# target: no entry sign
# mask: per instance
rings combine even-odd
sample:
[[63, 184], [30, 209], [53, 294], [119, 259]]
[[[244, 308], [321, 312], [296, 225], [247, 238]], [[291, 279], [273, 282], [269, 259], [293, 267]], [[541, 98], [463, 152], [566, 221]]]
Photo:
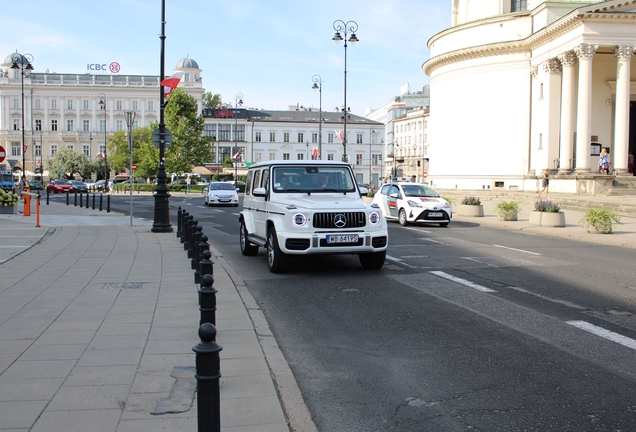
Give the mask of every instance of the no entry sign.
[[2, 146], [0, 146], [0, 162], [4, 162], [6, 158], [6, 152], [4, 147]]

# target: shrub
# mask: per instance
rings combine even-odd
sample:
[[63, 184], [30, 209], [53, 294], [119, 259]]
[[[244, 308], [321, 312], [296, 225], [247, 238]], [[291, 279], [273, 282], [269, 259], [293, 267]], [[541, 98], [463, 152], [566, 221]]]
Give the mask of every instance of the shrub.
[[479, 198], [478, 197], [468, 196], [469, 197], [465, 197], [462, 201], [462, 205], [481, 205], [481, 202]]
[[507, 202], [503, 201], [498, 203], [496, 207], [497, 215], [506, 220], [510, 220], [515, 214], [520, 214], [520, 208], [518, 202], [512, 201]]
[[544, 201], [540, 200], [535, 202], [535, 210], [541, 212], [556, 213], [560, 212], [560, 207], [558, 203], [550, 201]]
[[619, 224], [621, 224], [620, 217], [610, 210], [597, 208], [590, 208], [586, 212], [580, 220], [579, 223], [583, 228], [594, 227], [597, 231], [609, 233], [613, 233], [612, 222]]

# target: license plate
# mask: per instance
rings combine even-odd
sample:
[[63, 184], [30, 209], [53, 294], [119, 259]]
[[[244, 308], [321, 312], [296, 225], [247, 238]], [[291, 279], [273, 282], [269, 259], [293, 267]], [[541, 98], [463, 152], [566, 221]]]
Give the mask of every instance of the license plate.
[[359, 239], [358, 235], [356, 234], [354, 235], [328, 235], [326, 238], [328, 244], [343, 243], [357, 243]]
[[429, 212], [429, 217], [442, 217], [443, 215], [443, 213], [441, 212]]

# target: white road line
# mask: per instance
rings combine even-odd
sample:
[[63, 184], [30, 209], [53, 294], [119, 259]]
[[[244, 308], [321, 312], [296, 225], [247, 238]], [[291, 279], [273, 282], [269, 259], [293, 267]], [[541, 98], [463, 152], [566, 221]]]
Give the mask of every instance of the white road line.
[[386, 255], [386, 259], [393, 261], [399, 262], [403, 261], [401, 259], [388, 255]]
[[566, 321], [567, 324], [571, 325], [587, 332], [591, 333], [609, 340], [627, 347], [636, 350], [636, 340], [632, 339], [591, 324], [584, 321]]
[[419, 238], [419, 240], [423, 240], [434, 243], [439, 244], [444, 244], [444, 243], [439, 241], [427, 238]]
[[498, 292], [491, 289], [474, 283], [470, 281], [460, 278], [451, 275], [441, 271], [431, 271], [430, 273], [442, 278], [458, 283], [477, 290], [483, 292]]
[[406, 229], [414, 231], [421, 233], [431, 233], [430, 231], [418, 229], [416, 228], [407, 227], [403, 227]]
[[542, 255], [539, 253], [537, 253], [529, 251], [513, 248], [500, 245], [493, 244], [492, 246], [502, 248], [516, 251], [530, 254], [535, 255]]
[[566, 306], [572, 308], [579, 310], [584, 310], [587, 308], [568, 301], [555, 299], [554, 299], [544, 295], [529, 291], [525, 289], [519, 287], [509, 286], [508, 288], [512, 289], [525, 294], [530, 295], [552, 302]]

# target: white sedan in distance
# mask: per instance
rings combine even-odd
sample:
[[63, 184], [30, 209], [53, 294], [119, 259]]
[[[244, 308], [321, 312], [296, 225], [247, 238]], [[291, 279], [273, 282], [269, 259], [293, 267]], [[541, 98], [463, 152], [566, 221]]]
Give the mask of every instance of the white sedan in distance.
[[373, 203], [379, 205], [386, 220], [396, 220], [403, 226], [413, 223], [438, 224], [442, 227], [447, 227], [452, 218], [452, 211], [450, 203], [443, 198], [433, 189], [426, 185], [407, 182], [393, 182], [381, 186], [380, 190], [374, 196]]
[[204, 191], [205, 195], [205, 205], [209, 206], [214, 204], [238, 206], [239, 202], [238, 189], [231, 183], [216, 181], [218, 182], [211, 182]]

